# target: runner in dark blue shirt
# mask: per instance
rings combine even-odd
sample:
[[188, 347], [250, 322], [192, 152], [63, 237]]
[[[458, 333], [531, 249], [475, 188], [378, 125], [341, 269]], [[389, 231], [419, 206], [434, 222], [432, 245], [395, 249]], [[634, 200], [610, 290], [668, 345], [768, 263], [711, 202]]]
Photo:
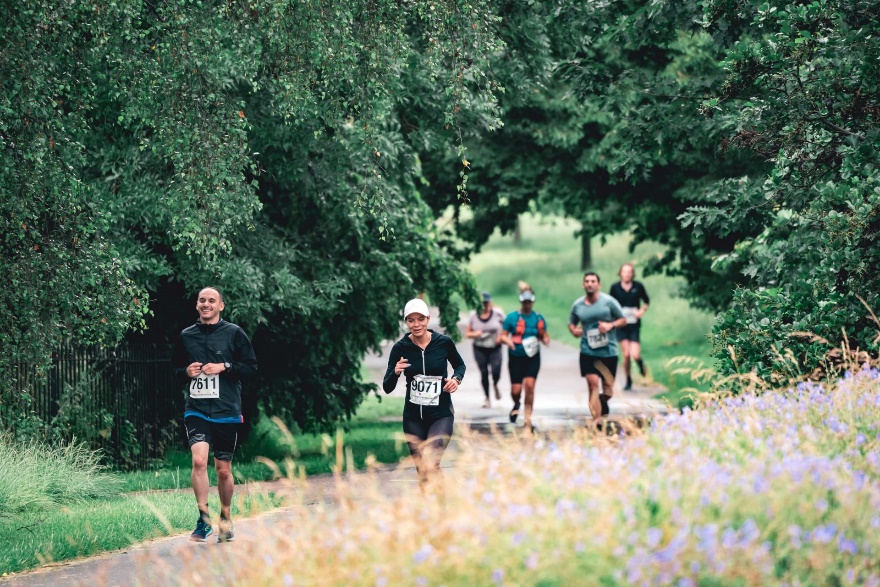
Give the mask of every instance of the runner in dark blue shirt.
[[650, 301], [643, 284], [634, 280], [635, 271], [632, 264], [628, 263], [621, 266], [619, 273], [620, 281], [612, 285], [610, 293], [622, 306], [627, 322], [626, 326], [618, 330], [618, 338], [623, 356], [623, 364], [627, 381], [624, 390], [632, 390], [631, 360], [635, 361], [639, 368], [642, 376], [646, 376], [647, 370], [641, 357], [640, 334], [641, 318], [648, 309]]

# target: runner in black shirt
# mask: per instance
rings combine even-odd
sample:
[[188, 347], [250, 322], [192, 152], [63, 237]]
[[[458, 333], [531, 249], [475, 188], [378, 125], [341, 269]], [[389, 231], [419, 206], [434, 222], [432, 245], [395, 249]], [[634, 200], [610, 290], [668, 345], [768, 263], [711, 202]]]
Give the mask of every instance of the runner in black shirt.
[[[405, 378], [407, 388], [403, 414], [403, 431], [419, 477], [420, 485], [423, 491], [431, 490], [443, 496], [443, 480], [439, 463], [453, 433], [454, 413], [451, 396], [459, 387], [465, 372], [465, 364], [450, 337], [429, 329], [429, 308], [423, 300], [416, 298], [406, 303], [403, 314], [409, 332], [394, 344], [389, 354], [387, 369], [383, 381], [383, 388], [386, 393], [393, 392], [402, 374]], [[452, 375], [448, 376], [448, 364], [452, 366]]]
[[640, 334], [641, 318], [648, 309], [650, 300], [642, 283], [634, 280], [635, 271], [632, 264], [627, 263], [621, 266], [619, 273], [620, 281], [612, 285], [610, 293], [622, 306], [627, 322], [626, 326], [617, 331], [617, 336], [623, 355], [623, 364], [627, 381], [624, 390], [632, 390], [631, 359], [635, 361], [639, 367], [642, 377], [648, 373], [641, 357], [640, 346]]

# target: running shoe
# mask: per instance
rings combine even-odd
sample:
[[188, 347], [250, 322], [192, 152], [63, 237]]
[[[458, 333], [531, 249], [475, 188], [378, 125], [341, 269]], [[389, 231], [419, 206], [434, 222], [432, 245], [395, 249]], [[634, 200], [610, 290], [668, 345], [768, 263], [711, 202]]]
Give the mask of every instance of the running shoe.
[[191, 540], [198, 542], [206, 542], [207, 538], [213, 531], [212, 526], [201, 517], [199, 517], [195, 529], [191, 535]]
[[222, 518], [219, 525], [218, 542], [229, 542], [233, 541], [235, 537], [234, 532], [234, 526], [232, 522], [228, 520]]
[[490, 408], [491, 406], [489, 398], [485, 399], [482, 405], [482, 408]]
[[623, 390], [628, 391], [632, 390], [632, 379], [631, 377], [627, 377], [627, 381], [625, 386]]
[[643, 377], [646, 377], [648, 371], [646, 366], [644, 362], [642, 361], [638, 361], [637, 364]]
[[511, 411], [509, 415], [510, 423], [516, 423], [518, 415], [518, 408], [514, 407]]

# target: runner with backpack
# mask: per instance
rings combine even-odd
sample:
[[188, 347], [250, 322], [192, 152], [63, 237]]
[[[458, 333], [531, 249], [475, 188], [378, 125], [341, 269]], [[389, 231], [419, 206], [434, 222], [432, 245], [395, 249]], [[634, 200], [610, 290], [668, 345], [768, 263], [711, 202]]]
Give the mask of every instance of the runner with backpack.
[[549, 345], [550, 339], [546, 327], [546, 322], [543, 316], [533, 311], [533, 306], [536, 296], [528, 284], [520, 281], [520, 296], [521, 308], [508, 314], [502, 325], [501, 341], [508, 346], [508, 367], [511, 384], [511, 396], [513, 400], [513, 407], [509, 415], [510, 423], [516, 423], [520, 411], [521, 399], [524, 391], [525, 408], [524, 413], [526, 431], [535, 432], [531, 420], [533, 408], [536, 379], [540, 368], [540, 344]]

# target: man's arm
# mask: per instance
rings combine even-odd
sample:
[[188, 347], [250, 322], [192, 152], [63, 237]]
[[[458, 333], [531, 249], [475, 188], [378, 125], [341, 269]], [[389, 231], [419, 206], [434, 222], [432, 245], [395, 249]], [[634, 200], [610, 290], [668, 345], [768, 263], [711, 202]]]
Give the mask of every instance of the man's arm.
[[626, 326], [626, 320], [620, 303], [614, 299], [612, 304], [610, 304], [610, 313], [612, 318], [612, 322], [599, 322], [599, 330], [604, 333], [616, 328], [622, 328]]
[[239, 328], [234, 335], [234, 360], [229, 363], [229, 368], [225, 370], [228, 375], [243, 379], [253, 376], [257, 371], [258, 365], [254, 350], [251, 342], [243, 330]]
[[583, 329], [580, 324], [580, 320], [572, 307], [569, 319], [568, 327], [569, 331], [574, 337], [579, 338], [583, 336]]

